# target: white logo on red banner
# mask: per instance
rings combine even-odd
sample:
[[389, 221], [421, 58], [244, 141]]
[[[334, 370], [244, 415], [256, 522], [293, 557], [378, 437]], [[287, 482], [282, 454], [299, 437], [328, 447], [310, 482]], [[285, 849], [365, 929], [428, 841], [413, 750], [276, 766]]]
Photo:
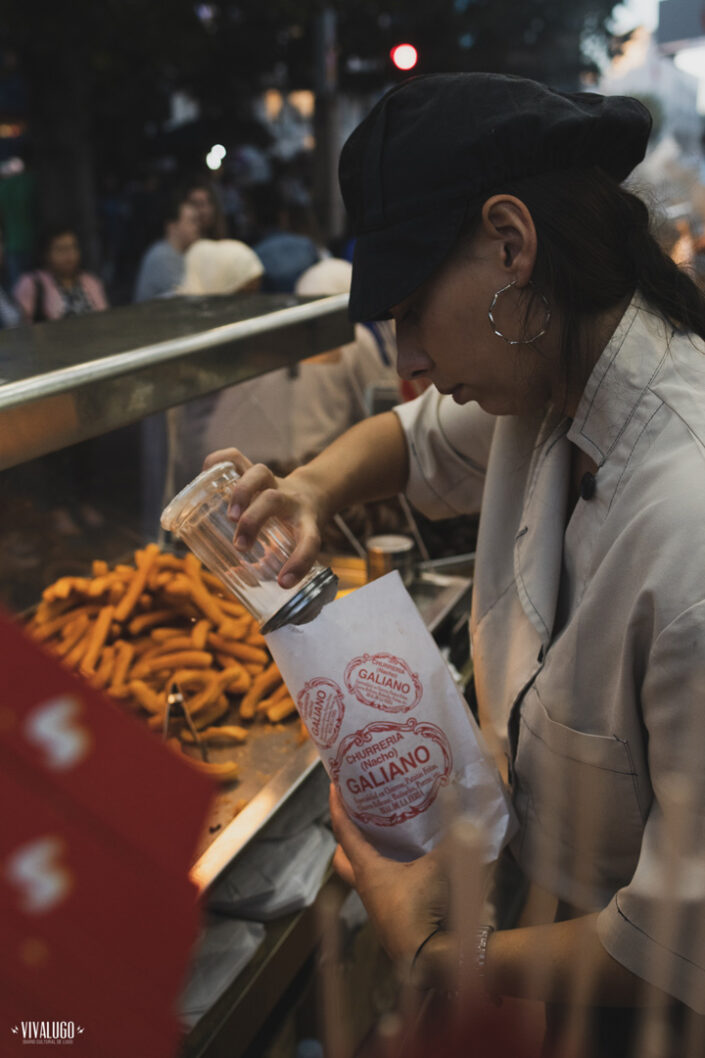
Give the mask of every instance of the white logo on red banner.
[[7, 860], [5, 874], [10, 883], [18, 889], [21, 899], [21, 910], [33, 914], [44, 913], [54, 908], [68, 896], [73, 887], [72, 877], [68, 869], [59, 861], [65, 850], [65, 843], [61, 838], [54, 836], [47, 836], [18, 849]]
[[90, 733], [77, 722], [82, 709], [81, 704], [75, 697], [64, 695], [44, 703], [33, 711], [27, 718], [25, 725], [25, 733], [29, 741], [36, 745], [43, 751], [46, 766], [57, 771], [67, 770], [75, 766], [88, 755], [91, 744]]

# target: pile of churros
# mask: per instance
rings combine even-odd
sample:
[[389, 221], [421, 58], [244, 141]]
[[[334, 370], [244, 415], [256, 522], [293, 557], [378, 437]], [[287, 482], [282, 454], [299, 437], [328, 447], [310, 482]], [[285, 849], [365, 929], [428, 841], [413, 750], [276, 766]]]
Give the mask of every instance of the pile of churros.
[[[93, 561], [92, 577], [63, 577], [48, 587], [27, 626], [28, 631], [73, 670], [116, 699], [144, 714], [149, 727], [162, 729], [170, 689], [177, 685], [200, 740], [207, 744], [232, 744], [246, 741], [248, 730], [242, 723], [261, 718], [276, 724], [296, 713], [294, 703], [251, 615], [191, 553], [183, 557], [161, 552], [155, 543], [134, 554], [134, 565]], [[237, 764], [230, 762], [202, 762], [187, 754], [191, 763], [225, 783], [237, 777]], [[178, 750], [195, 742], [185, 722], [177, 721], [169, 743]]]

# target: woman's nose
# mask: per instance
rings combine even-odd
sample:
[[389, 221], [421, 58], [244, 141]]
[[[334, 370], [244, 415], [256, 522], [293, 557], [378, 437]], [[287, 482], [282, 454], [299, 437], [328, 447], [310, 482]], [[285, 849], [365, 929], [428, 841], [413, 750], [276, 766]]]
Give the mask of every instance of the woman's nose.
[[397, 328], [397, 373], [402, 379], [409, 380], [428, 374], [433, 367], [433, 362], [430, 358], [409, 335], [399, 334], [401, 329]]

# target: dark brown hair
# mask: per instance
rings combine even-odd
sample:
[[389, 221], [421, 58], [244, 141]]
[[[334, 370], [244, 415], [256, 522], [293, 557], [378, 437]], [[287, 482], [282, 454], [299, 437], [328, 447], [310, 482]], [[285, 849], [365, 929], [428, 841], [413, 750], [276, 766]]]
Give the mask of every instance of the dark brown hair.
[[[537, 255], [532, 280], [536, 298], [543, 293], [561, 314], [561, 344], [566, 380], [569, 384], [580, 375], [584, 353], [583, 344], [587, 324], [597, 315], [614, 307], [637, 290], [678, 329], [693, 332], [705, 340], [705, 295], [685, 271], [679, 268], [663, 250], [652, 232], [650, 212], [644, 202], [598, 168], [558, 171], [503, 185], [497, 192], [513, 194], [524, 202], [533, 217], [538, 239]], [[476, 228], [479, 217], [470, 222]]]

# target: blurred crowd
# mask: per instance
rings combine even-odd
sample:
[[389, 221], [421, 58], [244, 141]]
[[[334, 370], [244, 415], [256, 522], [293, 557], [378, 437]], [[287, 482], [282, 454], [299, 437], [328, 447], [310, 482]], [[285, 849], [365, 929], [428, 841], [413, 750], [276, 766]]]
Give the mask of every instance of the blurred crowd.
[[[126, 194], [109, 188], [99, 202], [102, 266], [94, 271], [86, 268], [79, 233], [68, 224], [38, 230], [36, 189], [32, 169], [19, 167], [0, 178], [0, 223], [5, 241], [0, 257], [0, 329], [26, 326], [100, 311], [112, 306], [191, 296], [233, 295], [259, 291], [314, 297], [347, 293], [352, 278], [351, 245], [326, 243], [318, 229], [309, 192], [302, 177], [290, 169], [241, 186], [201, 173], [183, 181], [146, 179]], [[153, 532], [164, 482], [177, 489], [199, 472], [206, 452], [234, 445], [283, 472], [310, 458], [351, 425], [372, 412], [417, 393], [399, 391], [394, 325], [386, 321], [354, 328], [353, 340], [340, 348], [284, 369], [276, 370], [144, 420], [135, 440], [144, 483], [144, 517]], [[39, 461], [57, 535], [68, 538], [105, 521], [94, 513], [102, 467], [117, 463], [110, 438], [97, 448], [95, 439]]]
[[[116, 180], [105, 179], [97, 204], [100, 259], [93, 271], [84, 267], [84, 253], [79, 234], [70, 224], [57, 224], [42, 230], [37, 220], [41, 213], [34, 172], [20, 160], [4, 166], [0, 181], [0, 329], [99, 311], [113, 305], [188, 294], [207, 295], [256, 290], [292, 293], [306, 270], [331, 257], [351, 260], [353, 241], [342, 238], [328, 244], [319, 228], [313, 204], [309, 167], [299, 159], [275, 170], [263, 153], [242, 148], [246, 177], [238, 180], [231, 171], [216, 174], [206, 171], [181, 179], [149, 172], [120, 189]], [[659, 238], [678, 265], [691, 270], [700, 281], [705, 281], [705, 217], [697, 202], [664, 209]]]
[[319, 230], [306, 180], [293, 168], [239, 186], [232, 179], [199, 173], [179, 181], [163, 181], [150, 174], [120, 190], [114, 181], [107, 181], [98, 200], [100, 265], [93, 271], [86, 268], [79, 234], [71, 224], [56, 224], [42, 230], [36, 221], [41, 211], [33, 172], [19, 160], [0, 176], [0, 329], [100, 311], [109, 306], [183, 294], [230, 294], [242, 289], [290, 293], [305, 270], [337, 253], [349, 258], [351, 250], [341, 242], [328, 247]]

